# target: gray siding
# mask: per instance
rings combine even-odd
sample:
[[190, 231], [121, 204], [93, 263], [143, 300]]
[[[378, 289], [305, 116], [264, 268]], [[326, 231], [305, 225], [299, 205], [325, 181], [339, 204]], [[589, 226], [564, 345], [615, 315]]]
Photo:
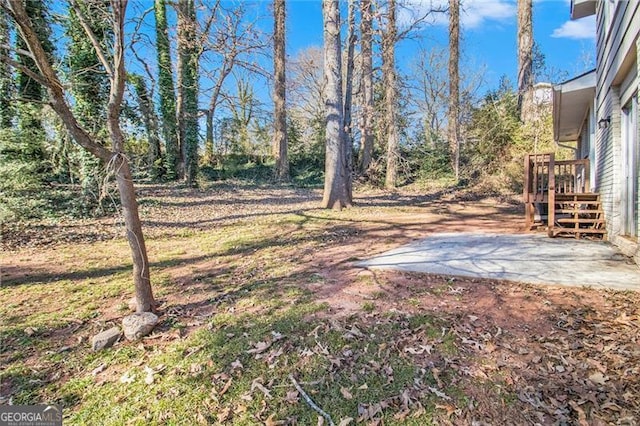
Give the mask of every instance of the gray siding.
[[[598, 2], [597, 11], [597, 56], [596, 111], [596, 121], [609, 117], [612, 119], [607, 129], [596, 129], [595, 164], [596, 173], [595, 180], [595, 188], [601, 195], [609, 235], [615, 243], [621, 229], [621, 198], [623, 173], [621, 109], [621, 102], [637, 91], [640, 62], [636, 54], [639, 45], [637, 41], [640, 30], [640, 1], [620, 1], [616, 3], [606, 2]], [[605, 19], [605, 6], [611, 6], [609, 20]]]

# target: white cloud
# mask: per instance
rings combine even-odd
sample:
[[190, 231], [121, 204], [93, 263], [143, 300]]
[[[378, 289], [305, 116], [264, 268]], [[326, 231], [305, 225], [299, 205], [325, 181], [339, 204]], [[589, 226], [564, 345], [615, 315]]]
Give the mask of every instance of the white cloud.
[[555, 38], [567, 38], [576, 40], [585, 39], [594, 39], [596, 36], [596, 25], [595, 16], [590, 16], [579, 20], [565, 22], [558, 28], [554, 30], [551, 36]]
[[[465, 0], [461, 2], [461, 10], [460, 14], [461, 24], [465, 29], [473, 29], [478, 28], [489, 22], [500, 22], [512, 20], [515, 22], [516, 12], [516, 3], [512, 0]], [[430, 10], [437, 9], [446, 9], [448, 6], [448, 0], [409, 0], [403, 3], [405, 7], [400, 8], [399, 15], [400, 26], [410, 24]], [[433, 13], [427, 21], [432, 24], [439, 25], [448, 25], [448, 13]]]
[[515, 18], [517, 11], [516, 6], [512, 1], [498, 0], [468, 0], [462, 3], [462, 10], [461, 15], [462, 25], [467, 28], [477, 28], [489, 21], [507, 21]]

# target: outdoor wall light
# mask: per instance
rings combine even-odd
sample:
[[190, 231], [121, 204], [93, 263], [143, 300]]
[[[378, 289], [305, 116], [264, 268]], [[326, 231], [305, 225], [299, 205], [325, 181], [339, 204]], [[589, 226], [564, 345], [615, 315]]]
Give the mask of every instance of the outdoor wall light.
[[600, 119], [598, 122], [598, 128], [601, 129], [606, 129], [609, 125], [611, 121], [611, 117], [609, 115], [608, 117]]

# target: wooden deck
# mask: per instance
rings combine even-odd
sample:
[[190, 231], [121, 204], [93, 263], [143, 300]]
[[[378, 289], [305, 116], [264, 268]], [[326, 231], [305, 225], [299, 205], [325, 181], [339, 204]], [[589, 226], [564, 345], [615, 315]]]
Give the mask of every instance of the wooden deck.
[[584, 235], [598, 235], [606, 239], [606, 232], [604, 218], [599, 194], [590, 192], [589, 159], [556, 161], [553, 152], [543, 154], [530, 154], [525, 157], [525, 178], [523, 196], [525, 207], [526, 228], [530, 230], [540, 226], [546, 226], [549, 236], [553, 237], [563, 234], [574, 235], [577, 239]]

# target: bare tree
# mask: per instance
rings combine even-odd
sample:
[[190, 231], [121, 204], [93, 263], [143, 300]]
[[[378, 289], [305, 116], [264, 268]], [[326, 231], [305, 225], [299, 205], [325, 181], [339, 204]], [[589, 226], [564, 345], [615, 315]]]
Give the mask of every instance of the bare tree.
[[383, 76], [385, 93], [385, 118], [384, 123], [386, 130], [387, 154], [387, 163], [385, 181], [386, 188], [395, 188], [397, 183], [398, 166], [399, 152], [398, 153], [399, 146], [396, 111], [397, 105], [397, 95], [395, 57], [395, 47], [397, 39], [396, 12], [396, 0], [389, 0], [387, 7], [387, 12], [386, 27], [382, 39]]
[[518, 9], [517, 13], [518, 19], [518, 107], [523, 121], [526, 121], [528, 115], [532, 107], [533, 101], [533, 38], [532, 15], [532, 0], [518, 0]]
[[312, 46], [298, 52], [295, 58], [291, 59], [288, 65], [288, 75], [287, 84], [288, 94], [287, 101], [291, 104], [303, 114], [307, 120], [315, 118], [320, 116], [324, 116], [324, 92], [325, 82], [323, 73], [324, 65], [323, 52], [322, 48], [316, 46]]
[[286, 17], [285, 8], [285, 0], [274, 0], [274, 72], [275, 76], [274, 87], [274, 124], [273, 147], [273, 153], [275, 160], [275, 175], [278, 180], [289, 180], [289, 165], [287, 155], [286, 109], [286, 98], [285, 61], [286, 57], [285, 52], [285, 21]]
[[360, 29], [361, 37], [361, 73], [363, 104], [363, 108], [361, 124], [360, 159], [360, 172], [366, 175], [372, 160], [374, 136], [373, 127], [374, 103], [373, 90], [372, 29], [373, 13], [371, 0], [361, 0], [361, 25]]
[[124, 64], [124, 17], [127, 4], [127, 0], [110, 0], [111, 19], [113, 23], [113, 38], [112, 53], [110, 57], [101, 47], [93, 33], [85, 26], [87, 33], [109, 77], [110, 89], [107, 110], [107, 125], [112, 145], [111, 150], [104, 147], [97, 142], [94, 136], [90, 134], [81, 126], [71, 110], [64, 87], [52, 65], [51, 60], [45, 51], [21, 0], [2, 0], [1, 6], [13, 19], [38, 69], [38, 73], [29, 71], [32, 78], [47, 89], [50, 104], [77, 143], [110, 166], [115, 173], [120, 196], [127, 235], [133, 259], [133, 275], [138, 312], [152, 311], [155, 307], [150, 281], [148, 260], [129, 163], [124, 151], [124, 139], [119, 122], [126, 76]]
[[345, 134], [343, 116], [342, 77], [340, 21], [339, 0], [323, 0], [324, 42], [324, 72], [326, 85], [325, 90], [326, 142], [325, 177], [324, 191], [322, 205], [325, 208], [339, 209], [351, 206], [350, 179], [350, 174], [347, 169]]
[[457, 181], [459, 178], [459, 88], [459, 38], [460, 34], [459, 19], [459, 0], [449, 0], [449, 12], [450, 16], [449, 23], [449, 97], [448, 124], [448, 138], [451, 160], [451, 166]]
[[252, 60], [252, 56], [265, 53], [269, 46], [269, 42], [253, 21], [247, 16], [246, 7], [242, 2], [234, 3], [216, 0], [208, 8], [209, 16], [201, 26], [202, 51], [200, 61], [200, 72], [206, 77], [204, 81], [211, 81], [213, 86], [201, 89], [203, 94], [207, 93], [209, 101], [205, 111], [206, 133], [204, 151], [204, 158], [207, 163], [213, 161], [214, 155], [214, 120], [216, 111], [225, 97], [224, 88], [226, 81], [235, 69], [239, 68], [254, 73], [266, 75], [266, 71], [260, 67], [258, 62]]

